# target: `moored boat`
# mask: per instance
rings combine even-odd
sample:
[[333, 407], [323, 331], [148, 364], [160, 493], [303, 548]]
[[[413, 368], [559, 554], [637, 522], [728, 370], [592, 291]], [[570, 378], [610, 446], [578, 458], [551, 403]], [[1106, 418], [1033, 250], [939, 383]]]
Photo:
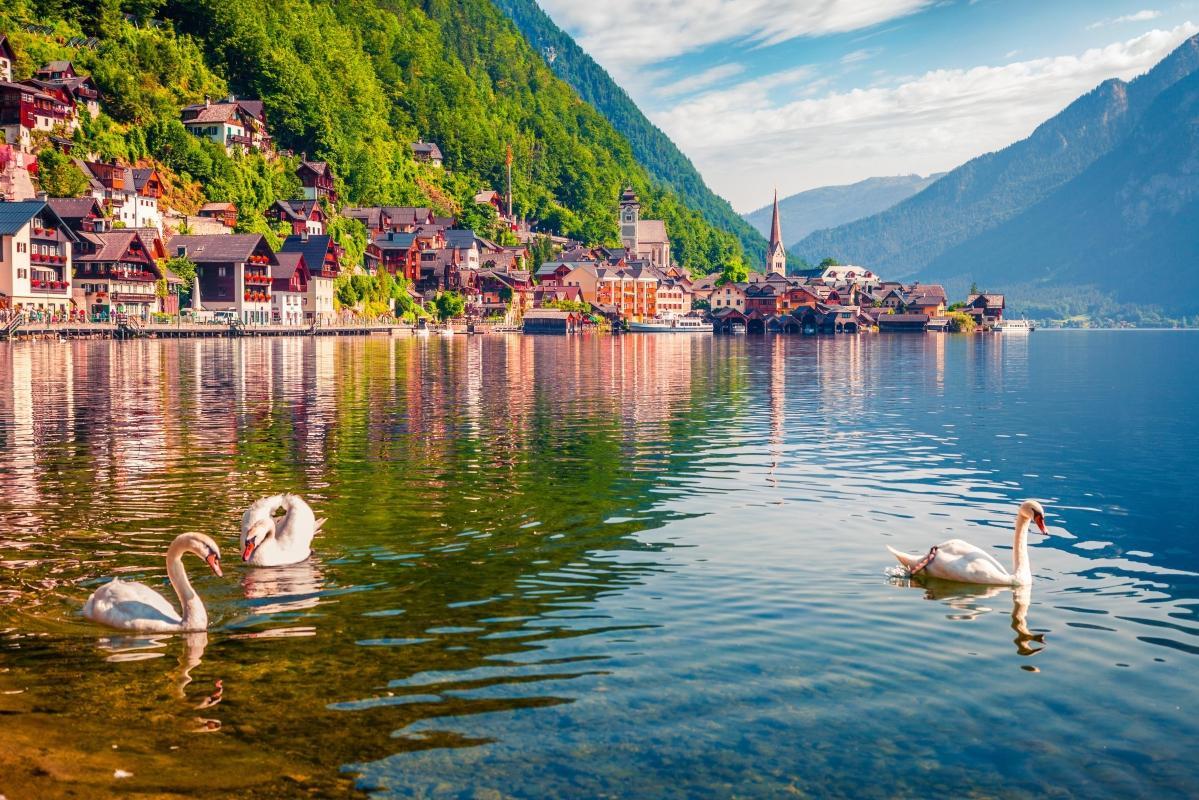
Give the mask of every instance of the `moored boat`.
[[1015, 333], [1029, 333], [1035, 330], [1035, 325], [1030, 321], [1026, 319], [1015, 320], [1011, 319], [1007, 320], [1003, 320], [995, 324], [993, 328], [994, 332]]
[[711, 333], [713, 329], [713, 324], [698, 317], [683, 316], [685, 317], [657, 318], [644, 322], [628, 322], [628, 328], [630, 332], [658, 333]]

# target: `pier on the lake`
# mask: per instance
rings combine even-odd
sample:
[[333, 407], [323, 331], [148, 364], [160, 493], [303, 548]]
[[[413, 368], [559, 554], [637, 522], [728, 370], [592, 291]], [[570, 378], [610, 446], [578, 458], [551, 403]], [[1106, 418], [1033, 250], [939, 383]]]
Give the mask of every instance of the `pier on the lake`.
[[[0, 336], [10, 339], [52, 337], [79, 338], [207, 338], [261, 336], [360, 336], [365, 335], [388, 336], [411, 336], [417, 328], [409, 324], [392, 323], [352, 322], [313, 326], [257, 325], [250, 326], [207, 323], [142, 323], [120, 322], [24, 322], [0, 331]], [[464, 327], [458, 332], [467, 333]]]

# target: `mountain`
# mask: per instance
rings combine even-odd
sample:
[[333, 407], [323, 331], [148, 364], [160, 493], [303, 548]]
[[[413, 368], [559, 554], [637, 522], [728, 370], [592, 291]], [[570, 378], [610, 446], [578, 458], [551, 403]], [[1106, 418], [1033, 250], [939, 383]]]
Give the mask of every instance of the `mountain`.
[[1080, 313], [1149, 322], [1199, 316], [1199, 70], [1164, 90], [1143, 114], [1127, 138], [1077, 176], [1022, 213], [938, 257], [924, 271], [953, 285], [973, 280], [984, 286], [1011, 287], [1019, 305], [1035, 315], [1058, 317]]
[[629, 142], [636, 157], [656, 180], [669, 187], [690, 207], [700, 212], [709, 223], [738, 236], [750, 265], [758, 265], [764, 260], [767, 241], [733, 210], [729, 203], [710, 189], [692, 163], [663, 131], [653, 125], [607, 72], [584, 51], [541, 10], [534, 0], [493, 0], [496, 6], [509, 16], [557, 76], [572, 86], [582, 98], [596, 108]]
[[[871, 178], [853, 184], [822, 187], [794, 194], [779, 201], [781, 226], [786, 240], [796, 244], [813, 231], [839, 226], [883, 211], [920, 192], [941, 176], [941, 174], [924, 177], [913, 175]], [[763, 235], [768, 235], [772, 220], [772, 205], [768, 205], [742, 216]]]
[[[892, 278], [927, 274], [931, 265], [955, 247], [1018, 216], [1079, 175], [1122, 142], [1162, 92], [1199, 68], [1199, 37], [1192, 37], [1147, 73], [1130, 82], [1111, 79], [1069, 105], [1066, 109], [1038, 127], [1029, 137], [1003, 149], [976, 158], [950, 172], [922, 192], [881, 213], [836, 228], [814, 232], [797, 245], [796, 252], [811, 262], [830, 256], [847, 263], [865, 264]], [[1029, 242], [1030, 249], [1041, 243]]]
[[[75, 134], [78, 150], [127, 160], [154, 159], [203, 199], [237, 202], [243, 227], [262, 226], [261, 213], [274, 199], [294, 192], [294, 160], [230, 159], [218, 145], [209, 146], [186, 133], [178, 121], [179, 107], [228, 93], [261, 100], [277, 145], [331, 163], [343, 197], [353, 204], [429, 205], [442, 213], [479, 214], [471, 198], [482, 188], [503, 188], [506, 152], [512, 147], [515, 210], [560, 233], [591, 242], [619, 243], [616, 219], [621, 185], [632, 184], [641, 197], [645, 217], [665, 220], [677, 261], [705, 272], [740, 256], [738, 238], [714, 227], [653, 178], [613, 126], [549, 69], [508, 18], [486, 0], [139, 0], [10, 0], [0, 6], [0, 33], [8, 34], [20, 57], [16, 66], [19, 79], [50, 59], [68, 59], [96, 78], [105, 113]], [[445, 155], [445, 170], [415, 162], [409, 147], [419, 137], [436, 142]], [[135, 26], [121, 11], [131, 9], [142, 16]]]

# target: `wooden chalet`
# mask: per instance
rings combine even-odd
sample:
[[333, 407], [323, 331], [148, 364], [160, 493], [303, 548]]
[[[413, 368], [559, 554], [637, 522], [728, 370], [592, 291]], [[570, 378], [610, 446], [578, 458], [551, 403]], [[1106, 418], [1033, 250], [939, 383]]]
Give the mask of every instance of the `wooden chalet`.
[[320, 235], [326, 232], [328, 215], [319, 200], [311, 199], [301, 200], [277, 200], [266, 212], [267, 220], [282, 222], [290, 225], [293, 234], [307, 233], [313, 235]]
[[268, 324], [271, 318], [271, 304], [272, 268], [278, 265], [278, 260], [263, 236], [258, 234], [209, 234], [205, 235], [176, 235], [166, 245], [171, 256], [184, 256], [196, 265], [202, 308], [213, 311], [233, 311], [242, 325]]
[[567, 334], [577, 332], [583, 325], [583, 316], [579, 313], [553, 309], [533, 309], [524, 313], [523, 322], [523, 332], [528, 333], [551, 334]]
[[308, 200], [319, 200], [323, 199], [332, 204], [336, 204], [338, 199], [333, 173], [328, 163], [323, 161], [312, 161], [302, 158], [300, 164], [297, 168], [296, 173], [301, 182], [304, 192], [304, 198]]
[[124, 314], [148, 321], [151, 313], [160, 309], [156, 283], [165, 276], [154, 257], [152, 238], [149, 244], [137, 230], [122, 229], [99, 232], [81, 232], [75, 248], [74, 271], [76, 304], [86, 309], [91, 317], [106, 320], [117, 314]]
[[1002, 321], [1005, 309], [1005, 297], [1001, 294], [980, 293], [969, 295], [964, 311], [975, 318], [976, 323], [985, 326], [990, 326]]
[[215, 220], [221, 222], [224, 226], [232, 229], [236, 226], [238, 217], [238, 210], [236, 204], [229, 202], [212, 202], [204, 205], [199, 209], [198, 216]]

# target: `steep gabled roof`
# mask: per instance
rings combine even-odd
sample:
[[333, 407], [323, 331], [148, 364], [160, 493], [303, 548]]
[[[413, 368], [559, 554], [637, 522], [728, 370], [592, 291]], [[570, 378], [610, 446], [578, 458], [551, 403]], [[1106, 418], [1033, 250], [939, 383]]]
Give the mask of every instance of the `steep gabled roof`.
[[61, 229], [71, 241], [78, 241], [77, 235], [54, 211], [46, 201], [39, 200], [14, 202], [0, 202], [0, 235], [13, 235], [27, 224], [36, 216], [40, 215], [44, 217], [48, 215], [57, 223], [54, 227]]
[[59, 218], [69, 225], [77, 224], [89, 216], [103, 217], [103, 211], [98, 201], [91, 196], [76, 198], [50, 198], [46, 202]]
[[[193, 263], [218, 262], [244, 262], [262, 246], [270, 253], [270, 247], [265, 245], [264, 237], [259, 234], [201, 234], [199, 235], [175, 235], [168, 243], [168, 254], [175, 255], [182, 246], [187, 248], [187, 256]], [[272, 264], [275, 261], [271, 252]]]
[[299, 253], [303, 255], [308, 269], [312, 272], [317, 272], [321, 271], [329, 250], [333, 242], [329, 235], [310, 235], [306, 237], [302, 235], [293, 235], [286, 237], [278, 253]]

